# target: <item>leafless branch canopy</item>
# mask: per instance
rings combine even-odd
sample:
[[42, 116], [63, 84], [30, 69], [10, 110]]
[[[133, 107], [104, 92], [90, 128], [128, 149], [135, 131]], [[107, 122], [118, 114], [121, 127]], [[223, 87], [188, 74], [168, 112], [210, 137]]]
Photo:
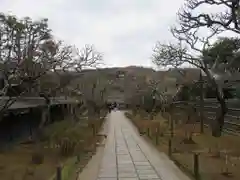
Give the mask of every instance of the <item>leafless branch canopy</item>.
[[[5, 88], [2, 89], [2, 95], [6, 95], [7, 90], [14, 84], [25, 86], [26, 92], [34, 86], [40, 79], [44, 78], [46, 74], [76, 73], [80, 73], [84, 68], [97, 67], [102, 60], [102, 54], [96, 51], [93, 45], [85, 45], [85, 47], [80, 50], [73, 46], [67, 45], [62, 42], [57, 40], [53, 37], [51, 29], [48, 28], [48, 19], [43, 19], [38, 21], [34, 21], [30, 18], [19, 19], [15, 16], [0, 14], [0, 60], [1, 66], [0, 68], [5, 80]], [[60, 85], [54, 88], [58, 90]], [[64, 83], [60, 83], [62, 87]]]
[[206, 37], [202, 37], [198, 35], [198, 29], [193, 29], [195, 30], [191, 31], [184, 32], [175, 27], [174, 26], [171, 30], [172, 34], [175, 38], [177, 41], [177, 43], [162, 44], [158, 41], [153, 51], [153, 63], [159, 66], [165, 66], [178, 67], [185, 64], [189, 64], [199, 68], [207, 67], [207, 65], [206, 65], [201, 57], [202, 56], [202, 52], [211, 46], [211, 38], [221, 32], [221, 30], [212, 28], [211, 30], [211, 34]]
[[[239, 22], [240, 18], [239, 14], [240, 10], [239, 8], [240, 4], [240, 0], [186, 0], [185, 3], [184, 7], [179, 11], [178, 15], [181, 27], [182, 27], [182, 31], [184, 32], [200, 27], [217, 27], [223, 29], [232, 31], [238, 33], [240, 33], [240, 29]], [[204, 13], [205, 12], [196, 13], [196, 11], [205, 6], [219, 8], [219, 12], [213, 13], [208, 12]]]

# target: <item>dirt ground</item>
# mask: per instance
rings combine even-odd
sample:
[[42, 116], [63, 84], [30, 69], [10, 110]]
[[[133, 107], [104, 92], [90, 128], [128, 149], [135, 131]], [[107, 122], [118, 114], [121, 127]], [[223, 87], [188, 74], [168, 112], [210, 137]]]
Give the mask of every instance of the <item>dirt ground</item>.
[[[168, 147], [169, 139], [171, 139], [172, 145], [172, 159], [184, 170], [191, 176], [193, 176], [194, 168], [193, 161], [193, 157], [195, 153], [199, 154], [199, 167], [200, 175], [201, 179], [206, 180], [228, 180], [226, 179], [239, 180], [240, 178], [240, 140], [239, 136], [236, 136], [224, 134], [219, 138], [212, 137], [211, 134], [210, 129], [206, 128], [204, 130], [204, 134], [200, 134], [200, 125], [197, 123], [187, 124], [183, 124], [179, 123], [174, 125], [173, 137], [171, 137], [169, 121], [159, 115], [152, 121], [141, 120], [145, 118], [138, 115], [132, 118], [130, 114], [128, 116], [132, 119], [133, 123], [137, 126], [141, 134], [143, 134], [153, 142], [157, 147], [161, 151], [168, 153]], [[190, 142], [185, 141], [186, 140], [192, 132], [192, 141]], [[173, 118], [179, 118], [178, 116]]]
[[[40, 143], [36, 144], [31, 143], [21, 144], [16, 144], [12, 147], [8, 149], [2, 150], [0, 153], [0, 179], [7, 180], [52, 180], [56, 171], [57, 166], [60, 164], [63, 166], [62, 170], [63, 180], [67, 178], [69, 180], [73, 179], [77, 176], [76, 172], [80, 172], [94, 153], [96, 148], [96, 142], [100, 141], [100, 137], [98, 137], [96, 133], [99, 129], [101, 125], [100, 123], [95, 123], [95, 132], [93, 132], [93, 126], [94, 122], [100, 122], [98, 121], [94, 121], [86, 122], [82, 121], [74, 124], [66, 120], [62, 120], [49, 126], [43, 131], [46, 132], [46, 139]], [[62, 157], [59, 152], [59, 148], [55, 143], [60, 139], [66, 137], [66, 136], [70, 138], [73, 137], [78, 139], [79, 144], [76, 149], [72, 156], [68, 157]], [[37, 165], [32, 162], [32, 155], [36, 153], [36, 146], [43, 157], [43, 163]]]

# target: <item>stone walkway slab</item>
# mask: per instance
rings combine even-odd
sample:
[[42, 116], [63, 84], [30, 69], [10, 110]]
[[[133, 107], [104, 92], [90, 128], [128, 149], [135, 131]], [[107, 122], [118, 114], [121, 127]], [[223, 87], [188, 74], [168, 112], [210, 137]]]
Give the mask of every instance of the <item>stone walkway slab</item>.
[[103, 158], [100, 166], [98, 175], [97, 180], [190, 180], [185, 174], [180, 171], [172, 161], [170, 161], [166, 155], [157, 151], [151, 144], [149, 144], [141, 137], [139, 135], [135, 128], [128, 119], [124, 116], [124, 112], [118, 111], [114, 111], [109, 116], [109, 129], [108, 136], [105, 147]]

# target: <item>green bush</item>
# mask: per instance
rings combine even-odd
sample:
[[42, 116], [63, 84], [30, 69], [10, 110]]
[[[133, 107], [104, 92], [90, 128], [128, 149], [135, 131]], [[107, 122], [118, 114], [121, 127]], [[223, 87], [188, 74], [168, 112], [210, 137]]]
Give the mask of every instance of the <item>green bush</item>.
[[[87, 121], [81, 121], [81, 123], [66, 120], [60, 121], [54, 123], [50, 125], [44, 129], [43, 133], [45, 137], [46, 142], [53, 148], [55, 148], [59, 147], [60, 149], [64, 147], [64, 148], [68, 149], [66, 151], [72, 151], [71, 149], [73, 144], [77, 144], [83, 139], [85, 139], [92, 133], [86, 129], [87, 127]], [[63, 149], [62, 152], [66, 152]]]

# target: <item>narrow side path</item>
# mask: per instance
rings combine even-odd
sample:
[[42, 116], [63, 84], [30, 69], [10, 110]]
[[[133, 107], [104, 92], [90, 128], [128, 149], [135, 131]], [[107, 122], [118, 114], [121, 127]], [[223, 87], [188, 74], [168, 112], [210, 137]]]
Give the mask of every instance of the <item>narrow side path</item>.
[[141, 137], [138, 134], [135, 127], [131, 123], [124, 115], [124, 112], [118, 111], [114, 111], [109, 116], [109, 129], [108, 136], [106, 144], [104, 151], [103, 158], [99, 170], [97, 180], [160, 180], [190, 180], [186, 175], [179, 170], [173, 162], [169, 160], [167, 156], [163, 153], [158, 152], [155, 147], [148, 143]]
[[[103, 140], [99, 146], [97, 147], [96, 152], [96, 153], [91, 159], [80, 174], [78, 175], [77, 180], [96, 180], [98, 175], [99, 167], [101, 163], [105, 148], [105, 144], [107, 139], [103, 139]], [[106, 119], [107, 118], [103, 125], [103, 127], [100, 133], [98, 133], [102, 135], [106, 135], [108, 134], [109, 126], [109, 119], [107, 115]]]

